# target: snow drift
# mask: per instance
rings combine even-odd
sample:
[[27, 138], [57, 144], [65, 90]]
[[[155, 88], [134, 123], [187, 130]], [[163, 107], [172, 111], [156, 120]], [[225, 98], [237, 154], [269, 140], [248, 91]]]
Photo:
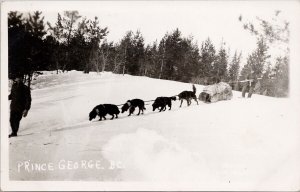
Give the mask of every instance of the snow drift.
[[[27, 117], [22, 120], [18, 137], [9, 139], [9, 175], [11, 180], [74, 181], [114, 181], [173, 182], [177, 184], [195, 181], [198, 185], [198, 190], [271, 190], [275, 189], [292, 190], [299, 190], [300, 170], [300, 154], [300, 133], [299, 128], [300, 120], [294, 111], [299, 111], [296, 105], [292, 105], [289, 99], [281, 99], [255, 95], [250, 99], [240, 98], [241, 93], [233, 91], [232, 99], [211, 104], [201, 102], [197, 105], [179, 107], [179, 101], [173, 101], [172, 110], [163, 112], [151, 112], [151, 102], [147, 102], [145, 114], [141, 116], [121, 114], [117, 120], [93, 121], [89, 122], [88, 115], [91, 109], [97, 105], [103, 103], [124, 104], [128, 99], [139, 98], [145, 100], [152, 100], [159, 96], [172, 96], [190, 88], [191, 84], [126, 75], [118, 75], [110, 73], [92, 73], [88, 75], [81, 72], [72, 71], [65, 74], [49, 74], [38, 77], [33, 86], [32, 97], [32, 107]], [[33, 163], [53, 163], [54, 171], [34, 171], [18, 170], [18, 162], [29, 161]], [[72, 165], [77, 162], [101, 162], [102, 170], [94, 169], [76, 168], [60, 170], [56, 167], [61, 161], [68, 162]], [[203, 86], [196, 85], [198, 95], [203, 90]], [[116, 162], [120, 162], [121, 167], [115, 166]]]

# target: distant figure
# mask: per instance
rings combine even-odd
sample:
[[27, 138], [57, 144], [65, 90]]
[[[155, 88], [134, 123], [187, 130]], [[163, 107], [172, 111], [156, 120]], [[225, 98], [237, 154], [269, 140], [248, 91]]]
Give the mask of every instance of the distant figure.
[[9, 97], [9, 100], [11, 100], [10, 109], [10, 123], [12, 131], [13, 132], [9, 135], [9, 139], [11, 137], [16, 137], [19, 129], [19, 125], [22, 118], [23, 117], [21, 116], [26, 117], [29, 110], [31, 106], [31, 93], [29, 87], [26, 86], [22, 81], [21, 77], [16, 77], [14, 80]]
[[246, 94], [246, 92], [250, 92], [248, 94], [248, 98], [251, 98], [252, 95], [256, 84], [258, 81], [256, 77], [252, 78], [254, 79], [249, 79], [249, 77], [247, 77], [247, 78], [244, 82], [243, 88], [242, 91], [242, 97], [244, 98]]

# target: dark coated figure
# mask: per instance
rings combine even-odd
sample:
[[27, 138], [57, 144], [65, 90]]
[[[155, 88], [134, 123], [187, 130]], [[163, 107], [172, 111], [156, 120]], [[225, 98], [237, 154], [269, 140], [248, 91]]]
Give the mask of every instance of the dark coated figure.
[[12, 133], [8, 136], [11, 137], [16, 137], [19, 129], [20, 122], [22, 118], [22, 117], [26, 117], [31, 106], [31, 95], [30, 88], [25, 85], [24, 84], [21, 77], [16, 77], [14, 80], [11, 90], [11, 92], [8, 98], [11, 102], [10, 107], [10, 123], [12, 131]]

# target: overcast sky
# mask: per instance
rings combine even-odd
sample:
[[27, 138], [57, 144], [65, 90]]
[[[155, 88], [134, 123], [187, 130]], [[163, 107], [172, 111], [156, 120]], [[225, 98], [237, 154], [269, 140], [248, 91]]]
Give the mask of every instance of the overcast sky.
[[274, 14], [275, 10], [282, 10], [281, 17], [293, 23], [294, 4], [300, 1], [199, 1], [112, 1], [72, 2], [68, 1], [62, 2], [44, 2], [34, 1], [32, 2], [12, 2], [15, 4], [10, 4], [11, 10], [27, 11], [42, 10], [45, 17], [45, 21], [50, 21], [53, 25], [56, 20], [58, 12], [62, 13], [65, 10], [78, 10], [81, 15], [91, 19], [96, 16], [100, 19], [100, 26], [109, 28], [108, 40], [116, 42], [120, 40], [128, 30], [136, 31], [140, 30], [147, 44], [160, 39], [164, 36], [166, 32], [170, 32], [177, 28], [181, 31], [183, 36], [193, 36], [199, 47], [203, 41], [209, 37], [215, 45], [217, 49], [220, 47], [222, 40], [226, 43], [225, 47], [229, 47], [232, 55], [235, 50], [242, 51], [244, 60], [251, 51], [255, 49], [256, 43], [255, 37], [242, 28], [242, 23], [237, 20], [241, 14], [245, 20], [253, 21], [258, 16], [262, 18], [269, 18]]

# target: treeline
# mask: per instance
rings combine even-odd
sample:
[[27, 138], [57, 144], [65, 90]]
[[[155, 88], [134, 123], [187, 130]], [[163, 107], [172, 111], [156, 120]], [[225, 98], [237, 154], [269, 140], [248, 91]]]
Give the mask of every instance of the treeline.
[[[263, 77], [263, 81], [261, 81], [261, 88], [258, 92], [273, 96], [286, 96], [288, 89], [288, 71], [286, 71], [288, 66], [288, 57], [278, 58], [275, 65], [268, 64], [268, 46], [263, 37], [257, 41], [257, 49], [247, 58], [247, 62], [241, 70], [242, 65], [241, 61], [242, 53], [237, 52], [230, 58], [229, 48], [222, 41], [220, 48], [216, 49], [209, 37], [199, 45], [194, 41], [192, 37], [184, 37], [178, 29], [166, 33], [162, 39], [146, 45], [143, 35], [138, 31], [128, 31], [119, 42], [111, 42], [107, 41], [106, 37], [109, 32], [107, 27], [100, 26], [97, 16], [92, 20], [84, 18], [79, 15], [78, 11], [65, 11], [63, 15], [58, 14], [55, 24], [45, 23], [41, 12], [36, 11], [25, 18], [22, 13], [16, 12], [10, 12], [8, 16], [9, 70], [9, 77], [12, 78], [19, 74], [25, 76], [24, 80], [30, 86], [34, 73], [43, 70], [53, 70], [65, 72], [71, 70], [78, 70], [88, 74], [91, 71], [112, 71], [113, 73], [145, 76], [162, 79], [166, 79], [184, 82], [189, 82], [207, 85], [213, 83], [216, 78], [229, 83], [236, 89], [240, 89], [238, 81], [246, 78], [254, 74], [258, 77]], [[279, 89], [277, 81], [283, 76], [287, 79], [287, 84], [281, 83]]]

